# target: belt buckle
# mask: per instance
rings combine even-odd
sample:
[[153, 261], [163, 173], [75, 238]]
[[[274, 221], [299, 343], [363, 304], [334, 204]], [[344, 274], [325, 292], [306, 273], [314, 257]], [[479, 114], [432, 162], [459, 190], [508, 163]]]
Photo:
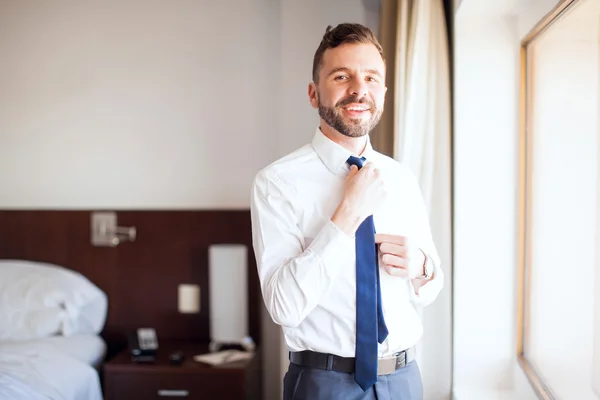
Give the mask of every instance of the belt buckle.
[[406, 351], [401, 352], [397, 353], [391, 357], [383, 358], [378, 360], [378, 375], [387, 375], [392, 373], [406, 365]]
[[406, 364], [406, 351], [402, 351], [400, 355], [399, 353], [396, 357], [396, 361], [395, 368], [396, 370], [401, 368], [405, 366]]

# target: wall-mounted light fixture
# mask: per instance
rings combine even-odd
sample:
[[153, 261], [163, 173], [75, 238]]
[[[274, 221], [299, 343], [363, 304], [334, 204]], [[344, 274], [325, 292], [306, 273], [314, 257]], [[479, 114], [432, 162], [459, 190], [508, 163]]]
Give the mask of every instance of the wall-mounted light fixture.
[[121, 227], [117, 226], [117, 216], [115, 212], [93, 212], [91, 215], [91, 243], [95, 246], [105, 246], [114, 247], [124, 241], [135, 241], [137, 232], [135, 227]]

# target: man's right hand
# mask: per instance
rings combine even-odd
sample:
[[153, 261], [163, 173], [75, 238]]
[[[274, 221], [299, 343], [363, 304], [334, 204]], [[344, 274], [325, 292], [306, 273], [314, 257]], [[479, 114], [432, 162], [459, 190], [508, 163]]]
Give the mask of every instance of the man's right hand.
[[387, 191], [378, 169], [371, 163], [366, 163], [360, 170], [354, 165], [352, 165], [344, 186], [344, 194], [340, 204], [330, 220], [349, 236], [353, 236], [361, 223], [370, 215], [374, 214], [384, 201], [387, 196]]

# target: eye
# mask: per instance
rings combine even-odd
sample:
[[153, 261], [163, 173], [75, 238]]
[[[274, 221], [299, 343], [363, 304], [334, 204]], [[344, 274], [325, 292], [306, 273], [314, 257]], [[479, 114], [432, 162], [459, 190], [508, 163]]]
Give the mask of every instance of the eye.
[[369, 82], [378, 82], [378, 80], [374, 77], [370, 76], [365, 79]]
[[339, 75], [334, 78], [337, 81], [345, 80], [349, 78], [345, 75]]

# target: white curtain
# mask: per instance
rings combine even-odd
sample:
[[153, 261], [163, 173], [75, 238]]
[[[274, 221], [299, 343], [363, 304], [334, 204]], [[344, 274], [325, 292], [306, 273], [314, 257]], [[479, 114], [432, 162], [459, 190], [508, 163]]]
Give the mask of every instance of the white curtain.
[[[429, 209], [433, 206], [434, 181], [438, 172], [450, 178], [450, 85], [447, 37], [443, 6], [442, 2], [437, 0], [401, 0], [399, 14], [396, 92], [397, 115], [395, 122], [395, 158], [411, 167], [421, 184], [421, 188]], [[438, 166], [443, 166], [444, 170], [439, 170]]]
[[441, 258], [446, 281], [438, 299], [421, 312], [424, 326], [424, 336], [418, 347], [418, 359], [422, 372], [426, 400], [451, 399], [452, 350], [451, 317], [451, 279], [452, 275], [451, 210], [451, 106], [448, 38], [442, 0], [398, 0], [398, 12], [396, 46], [394, 136], [394, 157], [411, 168], [419, 181], [425, 202], [429, 211], [432, 233]]

